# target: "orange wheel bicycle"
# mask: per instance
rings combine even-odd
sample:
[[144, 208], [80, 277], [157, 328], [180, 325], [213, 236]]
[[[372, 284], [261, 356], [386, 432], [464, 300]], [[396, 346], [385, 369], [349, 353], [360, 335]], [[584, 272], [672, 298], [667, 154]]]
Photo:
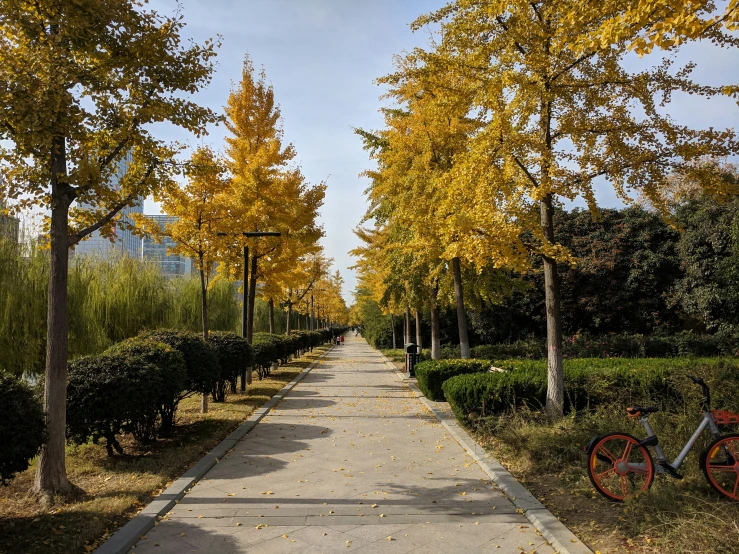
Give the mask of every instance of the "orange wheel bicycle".
[[725, 496], [735, 501], [739, 501], [739, 434], [729, 434], [716, 439], [703, 454], [701, 462], [706, 479], [715, 490]]
[[597, 438], [589, 451], [588, 472], [591, 482], [598, 491], [612, 501], [623, 501], [628, 497], [640, 492], [645, 491], [651, 486], [655, 473], [653, 459], [645, 446], [638, 446], [639, 440], [632, 436], [624, 433], [612, 433]]

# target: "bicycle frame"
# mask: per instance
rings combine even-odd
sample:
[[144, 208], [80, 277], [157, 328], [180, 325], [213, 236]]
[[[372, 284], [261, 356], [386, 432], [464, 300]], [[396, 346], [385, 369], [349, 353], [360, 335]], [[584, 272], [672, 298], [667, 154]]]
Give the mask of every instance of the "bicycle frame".
[[[653, 442], [648, 439], [658, 439], [648, 420], [650, 416], [646, 415], [641, 417], [640, 422], [648, 435], [644, 442], [649, 442], [654, 449], [657, 455], [655, 462], [655, 473], [670, 474], [680, 468], [698, 439], [707, 428], [715, 438], [722, 437], [712, 412], [703, 410], [703, 420], [675, 459], [671, 463], [667, 464], [667, 459], [662, 449], [657, 440]], [[670, 468], [664, 467], [666, 463]]]

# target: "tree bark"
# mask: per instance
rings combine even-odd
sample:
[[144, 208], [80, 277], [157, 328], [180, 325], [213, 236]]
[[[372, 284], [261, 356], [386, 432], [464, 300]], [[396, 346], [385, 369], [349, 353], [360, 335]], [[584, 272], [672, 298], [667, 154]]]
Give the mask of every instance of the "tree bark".
[[268, 302], [269, 316], [269, 330], [270, 334], [274, 334], [275, 330], [274, 317], [274, 301], [271, 297]]
[[422, 337], [421, 316], [420, 312], [417, 308], [415, 311], [415, 317], [416, 343], [418, 346], [418, 350], [420, 354], [422, 347]]
[[45, 373], [44, 408], [47, 419], [48, 440], [43, 444], [39, 455], [33, 490], [40, 494], [45, 502], [50, 503], [56, 493], [68, 494], [73, 488], [66, 474], [65, 448], [66, 442], [66, 407], [68, 340], [68, 273], [69, 255], [68, 212], [74, 195], [64, 180], [67, 174], [66, 161], [66, 145], [64, 137], [56, 137], [53, 143], [51, 157], [51, 183], [52, 187], [50, 241], [50, 268], [48, 292], [46, 361]]
[[[208, 342], [208, 327], [207, 304], [207, 289], [205, 275], [204, 261], [201, 255], [199, 259], [200, 265], [201, 299], [202, 334], [204, 341]], [[208, 392], [203, 392], [201, 396], [201, 413], [208, 413]]]
[[404, 345], [411, 343], [411, 332], [410, 313], [410, 309], [406, 307], [404, 314]]
[[441, 358], [440, 329], [440, 324], [439, 309], [436, 300], [436, 294], [434, 294], [433, 303], [431, 309], [431, 359], [436, 360], [442, 359]]
[[394, 320], [394, 316], [395, 315], [391, 314], [391, 318], [392, 336], [392, 348], [395, 350], [397, 348], [396, 343], [396, 333]]
[[[563, 417], [564, 401], [563, 368], [562, 357], [562, 338], [560, 300], [560, 286], [556, 260], [542, 255], [544, 266], [545, 290], [545, 302], [547, 318], [548, 385], [545, 410], [551, 418], [555, 419]], [[552, 195], [550, 194], [540, 201], [541, 223], [545, 238], [553, 245], [554, 243]]]
[[316, 323], [314, 305], [314, 297], [312, 293], [311, 295], [310, 301], [311, 319], [311, 330], [314, 331], [316, 330]]
[[456, 306], [461, 355], [462, 359], [470, 358], [470, 348], [467, 327], [467, 321], [464, 303], [460, 261], [458, 257], [452, 259], [454, 282], [454, 286]]

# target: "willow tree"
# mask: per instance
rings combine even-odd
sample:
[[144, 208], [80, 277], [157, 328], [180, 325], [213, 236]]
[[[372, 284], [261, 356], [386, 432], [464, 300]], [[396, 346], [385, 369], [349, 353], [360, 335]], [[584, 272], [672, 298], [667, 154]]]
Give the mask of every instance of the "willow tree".
[[674, 70], [670, 59], [642, 72], [630, 73], [621, 66], [631, 37], [639, 33], [638, 25], [614, 43], [595, 43], [583, 49], [582, 40], [597, 30], [604, 21], [621, 13], [619, 2], [584, 4], [578, 0], [546, 1], [504, 1], [460, 0], [414, 22], [414, 30], [431, 23], [441, 25], [442, 39], [433, 52], [423, 53], [423, 58], [456, 74], [475, 95], [470, 106], [482, 127], [470, 140], [467, 150], [456, 157], [450, 188], [450, 212], [460, 205], [471, 206], [464, 216], [477, 234], [476, 253], [481, 257], [497, 254], [497, 240], [489, 251], [487, 241], [504, 225], [512, 223], [519, 227], [519, 235], [511, 238], [520, 244], [523, 231], [531, 234], [533, 251], [543, 259], [546, 295], [548, 362], [547, 413], [556, 418], [563, 413], [562, 347], [558, 261], [570, 260], [568, 253], [556, 241], [553, 222], [554, 206], [561, 199], [584, 198], [591, 210], [597, 211], [594, 189], [600, 181], [610, 181], [620, 198], [628, 203], [631, 191], [639, 191], [656, 205], [660, 205], [659, 190], [665, 185], [668, 174], [705, 155], [727, 156], [735, 147], [733, 133], [693, 129], [679, 125], [662, 113], [672, 94], [680, 91], [709, 96], [721, 92], [716, 88], [697, 85], [690, 80], [692, 65]]
[[[0, 5], [0, 138], [11, 142], [0, 150], [0, 161], [5, 180], [0, 193], [14, 200], [17, 209], [39, 207], [49, 211], [50, 270], [44, 408], [47, 415], [48, 440], [41, 450], [34, 488], [48, 501], [56, 493], [67, 493], [73, 488], [67, 477], [65, 461], [65, 419], [68, 342], [67, 281], [69, 249], [96, 230], [109, 235], [122, 208], [133, 205], [171, 179], [175, 149], [154, 137], [150, 124], [166, 121], [199, 135], [216, 116], [188, 99], [187, 94], [195, 93], [209, 82], [213, 69], [214, 43], [181, 45], [180, 33], [184, 25], [180, 16], [166, 17], [145, 9], [142, 1], [126, 0], [61, 2], [57, 0], [4, 0]], [[133, 156], [118, 189], [107, 184], [129, 152]]]

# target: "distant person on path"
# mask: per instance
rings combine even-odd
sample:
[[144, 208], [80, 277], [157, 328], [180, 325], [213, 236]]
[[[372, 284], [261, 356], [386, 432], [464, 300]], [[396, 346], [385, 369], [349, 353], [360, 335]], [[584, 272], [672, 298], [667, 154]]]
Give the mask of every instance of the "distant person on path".
[[340, 337], [340, 343], [343, 347], [344, 340], [344, 336], [342, 334]]

